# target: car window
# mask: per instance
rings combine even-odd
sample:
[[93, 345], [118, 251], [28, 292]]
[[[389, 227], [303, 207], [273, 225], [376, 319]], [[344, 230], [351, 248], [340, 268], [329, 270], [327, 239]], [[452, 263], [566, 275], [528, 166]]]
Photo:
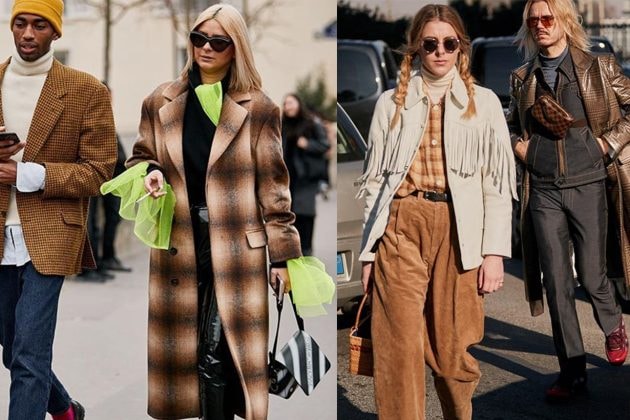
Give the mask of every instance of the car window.
[[610, 53], [614, 52], [612, 47], [611, 44], [602, 40], [590, 40], [592, 41], [591, 46], [591, 50], [592, 52], [597, 54], [602, 53]]
[[511, 72], [522, 64], [523, 60], [516, 47], [511, 45], [499, 46], [489, 46], [484, 49], [481, 59], [483, 62], [481, 64], [482, 71], [480, 75], [481, 81], [484, 86], [491, 89], [500, 97], [504, 98], [509, 96], [509, 76]]
[[350, 134], [340, 126], [337, 132], [337, 158], [338, 162], [346, 162], [362, 160], [364, 159], [364, 147], [361, 147], [358, 143], [360, 140]]
[[338, 69], [337, 71], [338, 83], [337, 89], [339, 102], [352, 102], [364, 99], [374, 95], [378, 92], [378, 77], [372, 61], [366, 53], [357, 49], [347, 48], [338, 48]]

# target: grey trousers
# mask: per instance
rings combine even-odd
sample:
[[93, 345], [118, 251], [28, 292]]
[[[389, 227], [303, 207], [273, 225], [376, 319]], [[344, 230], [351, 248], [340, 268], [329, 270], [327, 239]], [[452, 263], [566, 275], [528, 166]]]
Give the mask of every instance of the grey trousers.
[[570, 256], [570, 242], [573, 241], [576, 269], [579, 280], [589, 297], [592, 304], [595, 317], [604, 334], [608, 335], [619, 325], [621, 310], [615, 299], [613, 286], [606, 276], [606, 256], [607, 210], [605, 180], [566, 189], [555, 189], [531, 188], [529, 206], [535, 231], [544, 283], [552, 324], [553, 338], [561, 369], [566, 366], [569, 359], [576, 358], [582, 359], [585, 353], [575, 305], [574, 282]]

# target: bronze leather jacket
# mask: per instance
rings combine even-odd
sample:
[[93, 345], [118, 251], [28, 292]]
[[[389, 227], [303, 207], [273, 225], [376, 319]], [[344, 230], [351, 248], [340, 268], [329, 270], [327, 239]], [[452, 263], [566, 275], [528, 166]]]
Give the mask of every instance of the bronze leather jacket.
[[[615, 208], [621, 236], [620, 245], [626, 283], [630, 281], [630, 217], [624, 216], [623, 205], [624, 199], [630, 204], [630, 148], [624, 148], [630, 140], [630, 80], [623, 73], [613, 55], [594, 55], [571, 46], [569, 48], [586, 114], [588, 125], [594, 136], [602, 138], [610, 147], [609, 157], [612, 163], [607, 169], [609, 184], [609, 208]], [[527, 297], [532, 315], [540, 315], [543, 311], [542, 289], [536, 242], [530, 224], [528, 205], [530, 177], [529, 171], [524, 171], [522, 182], [521, 203], [521, 228], [523, 252], [523, 268]], [[532, 137], [528, 127], [528, 111], [535, 101], [537, 80], [531, 72], [532, 60], [513, 71], [511, 78], [511, 101], [507, 117], [513, 148], [516, 142]]]

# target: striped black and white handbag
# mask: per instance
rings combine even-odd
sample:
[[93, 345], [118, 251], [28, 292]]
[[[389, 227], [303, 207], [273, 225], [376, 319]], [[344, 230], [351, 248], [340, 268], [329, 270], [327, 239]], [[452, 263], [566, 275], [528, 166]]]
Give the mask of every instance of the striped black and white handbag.
[[269, 370], [270, 378], [270, 393], [286, 398], [290, 397], [299, 384], [306, 395], [310, 395], [325, 374], [330, 369], [331, 364], [314, 339], [304, 331], [304, 321], [297, 313], [295, 305], [292, 305], [299, 329], [277, 354], [277, 344], [280, 321], [283, 304], [282, 293], [278, 293], [277, 298], [278, 320], [273, 348], [270, 354]]

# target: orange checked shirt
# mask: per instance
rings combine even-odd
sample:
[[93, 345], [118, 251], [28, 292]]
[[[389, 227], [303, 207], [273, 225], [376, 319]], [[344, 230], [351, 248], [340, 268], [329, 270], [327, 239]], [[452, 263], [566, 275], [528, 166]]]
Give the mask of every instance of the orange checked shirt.
[[444, 101], [437, 104], [430, 103], [430, 108], [428, 122], [428, 126], [424, 131], [423, 137], [420, 143], [418, 152], [407, 174], [400, 187], [396, 193], [396, 197], [404, 197], [412, 193], [417, 190], [422, 191], [446, 192], [447, 186], [445, 167], [445, 158], [443, 144], [442, 125], [443, 127], [443, 113]]

